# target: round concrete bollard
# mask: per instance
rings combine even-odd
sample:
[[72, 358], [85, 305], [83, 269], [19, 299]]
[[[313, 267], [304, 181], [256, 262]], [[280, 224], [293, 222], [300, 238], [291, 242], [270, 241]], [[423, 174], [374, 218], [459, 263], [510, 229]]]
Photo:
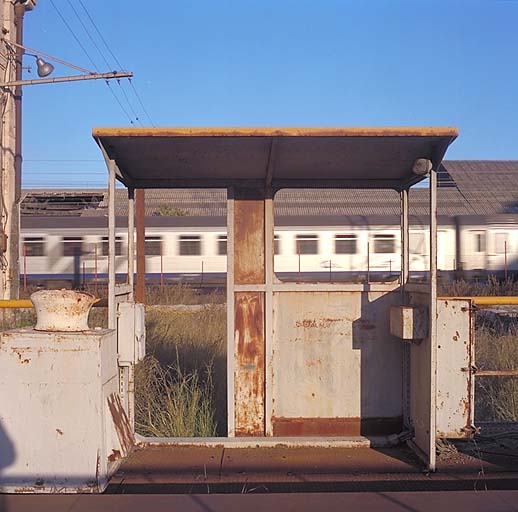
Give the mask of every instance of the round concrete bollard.
[[32, 294], [30, 298], [34, 305], [37, 316], [37, 322], [34, 329], [39, 331], [74, 332], [89, 330], [88, 323], [88, 316], [90, 309], [97, 299], [92, 295], [88, 293], [79, 291], [62, 289], [63, 290], [41, 290]]

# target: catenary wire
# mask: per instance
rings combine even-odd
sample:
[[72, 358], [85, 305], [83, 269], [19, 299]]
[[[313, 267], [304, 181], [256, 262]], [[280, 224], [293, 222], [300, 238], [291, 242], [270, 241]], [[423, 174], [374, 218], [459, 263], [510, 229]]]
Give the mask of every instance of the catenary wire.
[[[66, 20], [54, 2], [54, 0], [50, 0], [51, 3], [59, 16], [73, 37], [81, 48], [92, 64], [95, 70], [99, 73], [99, 70], [89, 53], [79, 39], [70, 25]], [[111, 87], [107, 79], [105, 82], [112, 95], [131, 124], [133, 125], [134, 123], [126, 108], [124, 106]]]
[[106, 65], [108, 70], [110, 69], [110, 65], [107, 60], [104, 54], [99, 47], [88, 29], [71, 1], [72, 0], [68, 0], [68, 3], [82, 27], [92, 44], [96, 49]]
[[79, 39], [56, 5], [54, 0], [50, 0], [51, 3], [59, 16], [77, 43], [90, 61], [96, 71], [99, 72], [99, 71], [95, 63], [89, 53]]
[[[82, 0], [78, 0], [85, 13], [108, 51], [120, 69], [124, 69], [122, 65], [108, 44], [102, 33], [87, 9]], [[144, 104], [140, 95], [134, 85], [131, 79], [128, 79], [131, 87], [143, 111], [150, 123], [153, 127], [155, 126]]]

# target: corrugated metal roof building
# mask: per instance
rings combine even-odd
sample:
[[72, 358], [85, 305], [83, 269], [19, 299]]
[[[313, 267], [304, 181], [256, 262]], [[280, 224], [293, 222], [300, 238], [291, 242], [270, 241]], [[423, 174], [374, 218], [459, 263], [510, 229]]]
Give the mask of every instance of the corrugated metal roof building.
[[[442, 216], [518, 214], [518, 161], [445, 161], [439, 173], [438, 213]], [[282, 189], [275, 196], [275, 215], [285, 217], [354, 216], [399, 216], [399, 197], [396, 192], [387, 190]], [[157, 189], [146, 191], [146, 216], [172, 216], [221, 217], [226, 215], [226, 192], [222, 189]], [[107, 190], [65, 190], [25, 190], [22, 208], [22, 215], [47, 215], [92, 217], [105, 216], [107, 212]], [[412, 188], [410, 195], [411, 210], [413, 215], [427, 215], [427, 188]], [[127, 216], [127, 196], [125, 190], [117, 189], [116, 216]]]

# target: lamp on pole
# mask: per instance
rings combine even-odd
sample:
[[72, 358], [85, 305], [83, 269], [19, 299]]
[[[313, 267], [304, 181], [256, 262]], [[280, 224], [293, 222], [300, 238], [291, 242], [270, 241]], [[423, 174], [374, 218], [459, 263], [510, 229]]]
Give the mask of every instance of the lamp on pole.
[[[133, 73], [125, 71], [113, 71], [105, 73], [95, 73], [23, 45], [23, 17], [26, 11], [30, 11], [36, 6], [37, 0], [0, 0], [0, 67], [4, 69], [0, 85], [1, 96], [0, 159], [0, 299], [19, 298], [20, 273], [19, 268], [20, 236], [20, 215], [22, 152], [22, 86], [66, 82], [102, 79], [107, 80], [133, 77]], [[25, 54], [36, 58], [38, 79], [22, 80], [22, 59]], [[68, 76], [51, 77], [55, 67], [48, 59], [76, 70], [82, 73]]]

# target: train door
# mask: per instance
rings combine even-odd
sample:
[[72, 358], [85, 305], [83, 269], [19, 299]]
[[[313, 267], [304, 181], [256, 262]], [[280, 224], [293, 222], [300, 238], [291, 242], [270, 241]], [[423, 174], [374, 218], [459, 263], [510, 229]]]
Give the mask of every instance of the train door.
[[468, 264], [469, 268], [474, 270], [479, 269], [485, 269], [487, 266], [487, 234], [485, 230], [469, 230], [469, 238], [468, 245], [471, 249], [470, 260]]

